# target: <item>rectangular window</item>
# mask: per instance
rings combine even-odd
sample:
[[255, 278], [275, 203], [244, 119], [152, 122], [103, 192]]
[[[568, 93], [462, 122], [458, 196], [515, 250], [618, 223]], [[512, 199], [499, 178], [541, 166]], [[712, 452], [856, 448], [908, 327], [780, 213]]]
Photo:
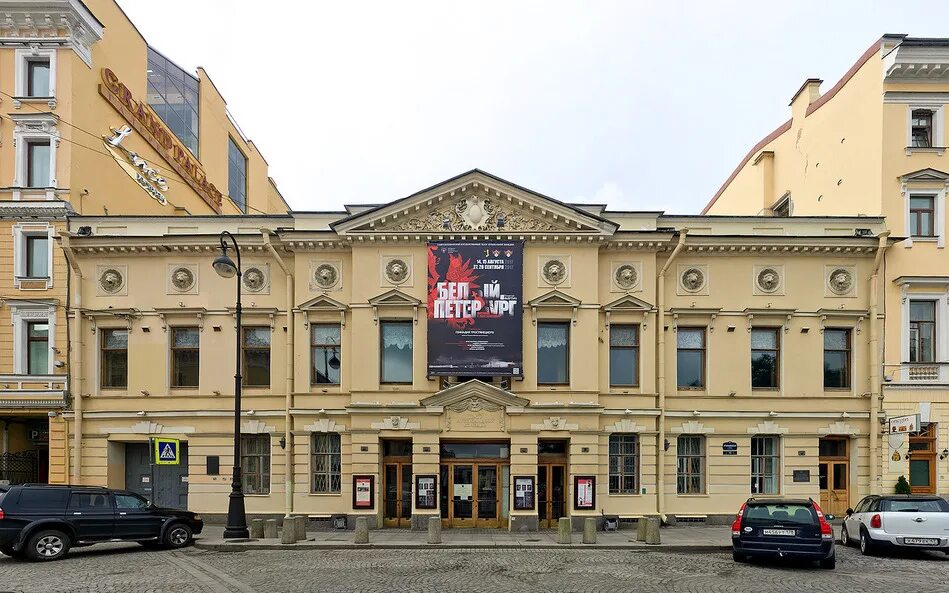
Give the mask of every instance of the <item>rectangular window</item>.
[[251, 387], [270, 387], [271, 332], [271, 327], [243, 327], [243, 354], [243, 385]]
[[779, 490], [780, 460], [779, 438], [771, 436], [756, 436], [751, 438], [751, 494], [777, 494]]
[[935, 237], [935, 196], [912, 196], [910, 199], [910, 234], [914, 237]]
[[825, 328], [824, 333], [824, 389], [849, 389], [851, 385], [850, 369], [851, 365], [851, 331], [847, 329], [837, 329]]
[[912, 111], [911, 118], [911, 133], [912, 147], [933, 147], [932, 139], [933, 123], [934, 115], [933, 111], [924, 109], [917, 109]]
[[706, 343], [705, 328], [698, 328], [678, 327], [677, 332], [677, 385], [679, 389], [701, 389], [705, 387]]
[[684, 435], [677, 438], [677, 494], [703, 494], [705, 481], [705, 438], [697, 435]]
[[413, 379], [413, 321], [382, 321], [380, 325], [381, 349], [381, 383], [411, 383]]
[[49, 373], [49, 325], [48, 321], [30, 321], [26, 323], [27, 339], [27, 373], [31, 375], [44, 375]]
[[637, 386], [639, 382], [639, 325], [620, 325], [614, 324], [609, 326], [610, 336], [610, 384], [616, 386]]
[[101, 333], [101, 372], [100, 383], [102, 388], [125, 389], [128, 385], [128, 329], [104, 329]]
[[247, 177], [247, 160], [245, 156], [233, 139], [229, 137], [228, 152], [228, 188], [229, 196], [242, 212], [246, 213]]
[[609, 438], [609, 494], [639, 494], [639, 439], [637, 434], [612, 434]]
[[909, 348], [910, 362], [933, 362], [935, 358], [935, 320], [936, 302], [929, 300], [912, 300], [910, 303]]
[[27, 167], [27, 172], [26, 177], [27, 187], [34, 188], [44, 188], [51, 186], [51, 173], [50, 166], [51, 154], [50, 142], [47, 140], [29, 140], [26, 147]]
[[197, 157], [199, 141], [199, 84], [196, 78], [150, 47], [148, 51], [147, 66], [147, 100], [149, 105], [181, 142]]
[[339, 384], [341, 362], [340, 341], [341, 327], [337, 325], [311, 325], [311, 384]]
[[48, 97], [51, 95], [50, 90], [50, 62], [48, 59], [44, 60], [36, 60], [32, 59], [27, 61], [27, 96], [32, 97]]
[[49, 240], [48, 235], [40, 235], [38, 236], [25, 236], [26, 252], [26, 262], [25, 271], [28, 278], [49, 278]]
[[247, 494], [269, 494], [270, 490], [271, 440], [269, 435], [241, 435], [241, 455], [243, 491]]
[[753, 328], [751, 334], [751, 368], [752, 388], [757, 389], [777, 389], [779, 385], [780, 343], [780, 330], [775, 328]]
[[569, 384], [569, 324], [560, 322], [537, 323], [537, 384]]
[[312, 438], [311, 449], [311, 471], [312, 475], [311, 492], [316, 493], [339, 493], [341, 489], [341, 448], [340, 435], [335, 433], [315, 433]]
[[171, 347], [172, 369], [171, 386], [175, 388], [197, 388], [199, 384], [199, 328], [171, 328]]

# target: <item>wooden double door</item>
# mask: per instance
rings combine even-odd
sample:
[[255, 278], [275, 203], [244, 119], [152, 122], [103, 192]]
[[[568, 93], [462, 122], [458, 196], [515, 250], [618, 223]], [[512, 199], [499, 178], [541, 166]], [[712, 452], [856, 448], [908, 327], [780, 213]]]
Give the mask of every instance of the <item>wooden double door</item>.
[[560, 518], [567, 515], [566, 503], [567, 485], [567, 467], [565, 463], [542, 463], [538, 463], [537, 490], [537, 504], [539, 524], [539, 528], [556, 528]]
[[383, 466], [383, 524], [387, 527], [410, 527], [412, 511], [412, 469], [411, 458], [401, 460], [385, 460]]
[[507, 526], [507, 516], [501, 509], [504, 503], [502, 499], [507, 489], [503, 487], [504, 481], [509, 479], [509, 464], [498, 460], [482, 461], [467, 460], [441, 463], [441, 503], [443, 524], [447, 527], [460, 527], [497, 528]]
[[850, 505], [849, 483], [850, 479], [849, 440], [845, 437], [840, 438], [822, 438], [819, 442], [819, 458], [818, 475], [820, 494], [820, 505], [824, 513], [842, 517], [846, 514], [846, 510]]

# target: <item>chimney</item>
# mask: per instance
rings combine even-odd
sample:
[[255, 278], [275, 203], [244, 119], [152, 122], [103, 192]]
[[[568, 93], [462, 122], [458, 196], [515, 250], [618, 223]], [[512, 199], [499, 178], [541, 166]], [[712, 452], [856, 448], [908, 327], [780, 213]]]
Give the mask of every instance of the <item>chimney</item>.
[[792, 107], [792, 113], [796, 111], [798, 106], [805, 108], [815, 101], [820, 97], [820, 86], [823, 80], [815, 78], [807, 78], [793, 96], [789, 105]]

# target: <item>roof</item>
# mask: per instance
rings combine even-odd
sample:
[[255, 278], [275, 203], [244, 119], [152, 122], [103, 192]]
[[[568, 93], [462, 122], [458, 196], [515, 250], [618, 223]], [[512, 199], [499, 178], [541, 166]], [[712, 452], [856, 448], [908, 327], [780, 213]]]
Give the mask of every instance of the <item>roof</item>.
[[813, 504], [813, 500], [806, 498], [794, 498], [776, 496], [772, 497], [752, 497], [747, 500], [747, 504]]

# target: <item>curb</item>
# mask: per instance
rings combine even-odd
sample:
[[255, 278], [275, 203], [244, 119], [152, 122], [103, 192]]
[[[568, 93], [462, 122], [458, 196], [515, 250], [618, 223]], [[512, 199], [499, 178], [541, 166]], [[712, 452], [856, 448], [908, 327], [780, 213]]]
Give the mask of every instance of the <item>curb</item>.
[[596, 551], [601, 550], [622, 550], [641, 553], [661, 552], [678, 553], [710, 553], [731, 551], [732, 545], [638, 545], [634, 546], [613, 544], [483, 544], [449, 543], [445, 544], [409, 543], [376, 543], [360, 544], [346, 543], [320, 544], [309, 542], [293, 544], [205, 542], [197, 542], [192, 546], [196, 549], [215, 552], [275, 551], [354, 550], [379, 549], [387, 550], [396, 549], [400, 550], [413, 549], [444, 549], [551, 550], [564, 549]]

